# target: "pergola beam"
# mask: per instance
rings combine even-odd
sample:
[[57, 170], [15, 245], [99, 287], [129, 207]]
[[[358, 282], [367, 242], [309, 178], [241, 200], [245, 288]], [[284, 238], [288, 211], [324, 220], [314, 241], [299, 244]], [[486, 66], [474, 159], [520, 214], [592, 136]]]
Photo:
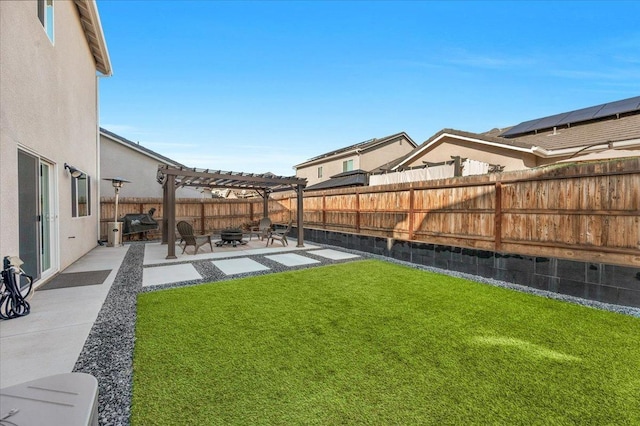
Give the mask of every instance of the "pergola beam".
[[[233, 182], [240, 182], [253, 184], [257, 187], [264, 187], [264, 184], [273, 185], [298, 185], [302, 180], [306, 186], [306, 180], [301, 178], [293, 177], [270, 176], [249, 174], [240, 174], [232, 172], [227, 173], [219, 171], [211, 172], [199, 171], [195, 169], [187, 169], [169, 166], [159, 166], [159, 173], [166, 175], [173, 175], [180, 178], [181, 184], [188, 186], [193, 183], [182, 182], [182, 177], [197, 178], [206, 178], [211, 180], [217, 180]], [[193, 186], [203, 186], [201, 185], [193, 184]]]
[[268, 207], [269, 193], [292, 188], [297, 192], [297, 209], [298, 247], [303, 247], [303, 191], [306, 186], [306, 179], [294, 177], [284, 177], [267, 174], [240, 173], [203, 170], [191, 169], [169, 166], [158, 166], [157, 181], [163, 185], [163, 213], [164, 219], [162, 227], [162, 243], [168, 245], [167, 259], [175, 259], [175, 242], [176, 238], [175, 231], [176, 224], [175, 213], [176, 190], [180, 187], [236, 188], [256, 190], [263, 198], [263, 216], [268, 217], [269, 211]]

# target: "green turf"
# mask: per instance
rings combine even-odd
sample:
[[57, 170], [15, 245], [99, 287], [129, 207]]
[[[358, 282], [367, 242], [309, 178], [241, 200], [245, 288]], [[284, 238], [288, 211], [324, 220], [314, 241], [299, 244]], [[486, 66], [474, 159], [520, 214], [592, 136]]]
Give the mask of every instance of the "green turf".
[[369, 260], [143, 294], [138, 297], [138, 315], [134, 359], [132, 421], [133, 425], [277, 424], [282, 425], [389, 424], [564, 424], [571, 425], [640, 424], [640, 319], [552, 300], [379, 261]]

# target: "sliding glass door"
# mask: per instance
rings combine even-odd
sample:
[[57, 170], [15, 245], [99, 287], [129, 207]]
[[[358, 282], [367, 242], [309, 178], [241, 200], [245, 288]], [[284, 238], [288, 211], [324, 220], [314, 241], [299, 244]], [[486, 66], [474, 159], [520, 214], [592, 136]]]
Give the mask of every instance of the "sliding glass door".
[[51, 167], [48, 163], [40, 162], [40, 214], [41, 218], [40, 225], [41, 238], [40, 253], [40, 268], [42, 273], [48, 271], [52, 265], [51, 256], [52, 258], [52, 222], [54, 217], [51, 210], [51, 188], [50, 181]]
[[52, 273], [56, 264], [57, 246], [55, 221], [56, 217], [55, 208], [53, 165], [33, 155], [22, 151], [18, 151], [18, 184], [19, 198], [18, 202], [19, 220], [19, 256], [24, 263], [22, 267], [26, 273], [36, 279]]

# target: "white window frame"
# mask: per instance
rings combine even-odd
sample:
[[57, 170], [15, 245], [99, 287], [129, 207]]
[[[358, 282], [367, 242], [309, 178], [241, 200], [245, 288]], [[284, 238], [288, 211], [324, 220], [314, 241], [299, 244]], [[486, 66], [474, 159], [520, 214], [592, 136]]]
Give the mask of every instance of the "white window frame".
[[[91, 216], [91, 179], [86, 173], [82, 172], [82, 175], [77, 178], [71, 177], [71, 191], [72, 213], [72, 217], [76, 218], [87, 217]], [[84, 189], [85, 189], [84, 194], [81, 194], [82, 186], [79, 184], [81, 180], [85, 180]], [[84, 203], [81, 202], [84, 198]], [[82, 208], [83, 203], [85, 206]]]
[[351, 160], [344, 160], [343, 163], [343, 172], [353, 171], [353, 159], [349, 159]]
[[321, 166], [319, 166], [317, 170], [317, 176], [318, 178], [322, 178], [323, 176], [323, 167]]
[[45, 32], [53, 45], [54, 41], [54, 0], [37, 0], [37, 11], [38, 17], [42, 25]]

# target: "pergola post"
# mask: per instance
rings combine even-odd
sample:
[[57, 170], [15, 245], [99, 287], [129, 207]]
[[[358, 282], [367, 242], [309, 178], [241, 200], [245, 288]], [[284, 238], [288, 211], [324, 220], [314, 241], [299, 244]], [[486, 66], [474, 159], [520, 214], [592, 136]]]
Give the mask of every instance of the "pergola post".
[[[298, 247], [303, 247], [304, 236], [303, 197], [303, 191], [306, 184], [306, 179], [295, 177], [284, 177], [267, 174], [250, 174], [204, 170], [174, 166], [165, 165], [158, 167], [157, 181], [163, 185], [163, 206], [162, 243], [167, 245], [168, 253], [166, 259], [176, 259], [175, 249], [176, 235], [176, 212], [175, 208], [177, 184], [181, 187], [187, 186], [191, 187], [226, 188], [239, 188], [256, 190], [263, 198], [263, 217], [269, 217], [269, 193], [289, 187], [294, 189], [298, 194]], [[253, 216], [253, 207], [251, 211]]]
[[175, 179], [175, 175], [171, 174], [167, 174], [167, 179], [165, 183], [166, 187], [165, 197], [168, 208], [165, 212], [165, 215], [167, 219], [167, 234], [168, 253], [166, 259], [176, 259], [175, 250], [175, 229], [176, 225], [175, 216], [175, 198], [176, 192]]
[[303, 193], [304, 185], [297, 185], [297, 218], [298, 236], [298, 240], [297, 247], [304, 247], [304, 221], [303, 216], [304, 218], [303, 211]]
[[167, 244], [168, 238], [168, 224], [167, 213], [171, 207], [168, 203], [168, 185], [166, 179], [163, 186], [163, 209], [162, 232], [162, 237], [161, 244]]
[[263, 200], [263, 217], [269, 217], [268, 201], [269, 197], [269, 193], [267, 189], [265, 187], [264, 191]]

